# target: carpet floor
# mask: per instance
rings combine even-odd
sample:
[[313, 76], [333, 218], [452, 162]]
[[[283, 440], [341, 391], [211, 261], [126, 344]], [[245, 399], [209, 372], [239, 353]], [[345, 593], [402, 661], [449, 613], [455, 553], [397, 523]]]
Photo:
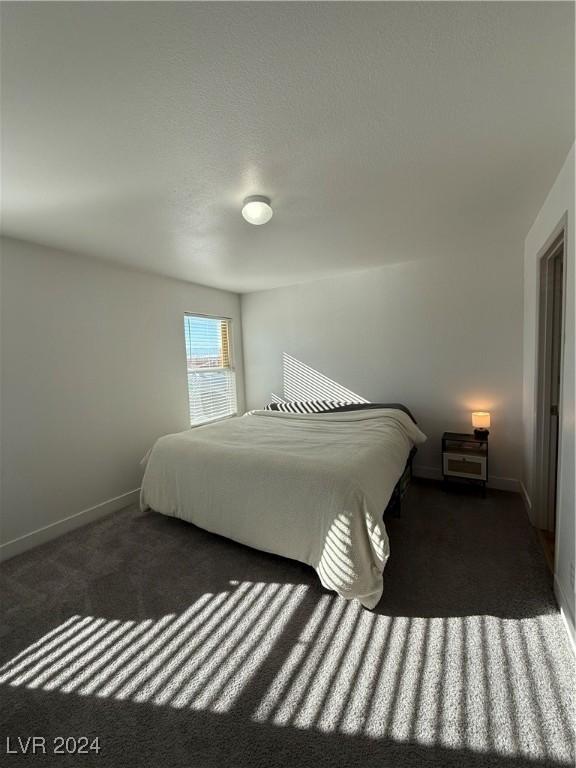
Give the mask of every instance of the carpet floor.
[[[373, 612], [322, 589], [313, 571], [304, 565], [252, 550], [174, 519], [129, 508], [4, 563], [0, 569], [2, 596], [0, 682], [2, 738], [0, 761], [4, 767], [33, 765], [174, 768], [386, 768], [467, 766], [508, 768], [574, 765], [573, 704], [576, 665], [552, 593], [550, 575], [518, 496], [492, 491], [485, 500], [471, 493], [447, 492], [432, 484], [413, 483], [401, 518], [387, 521], [392, 554], [385, 572], [384, 598]], [[34, 756], [27, 736], [45, 736], [45, 755], [38, 740]]]

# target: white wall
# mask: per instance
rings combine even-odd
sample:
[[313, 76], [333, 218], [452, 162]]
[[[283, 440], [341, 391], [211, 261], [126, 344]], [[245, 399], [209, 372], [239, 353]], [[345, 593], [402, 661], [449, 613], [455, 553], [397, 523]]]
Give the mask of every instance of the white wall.
[[546, 242], [565, 214], [567, 214], [567, 240], [565, 262], [565, 329], [562, 385], [560, 448], [557, 520], [555, 582], [556, 594], [574, 633], [575, 597], [573, 574], [575, 558], [575, 469], [575, 310], [574, 296], [575, 280], [574, 210], [575, 206], [575, 150], [574, 145], [525, 240], [524, 299], [524, 389], [523, 408], [526, 486], [529, 497], [533, 495], [536, 397], [536, 384], [539, 270], [538, 257]]
[[438, 476], [440, 469], [440, 440], [443, 430], [471, 430], [470, 412], [475, 409], [489, 409], [493, 416], [490, 444], [491, 476], [499, 486], [516, 490], [521, 476], [522, 296], [522, 254], [520, 243], [514, 252], [512, 248], [476, 253], [458, 253], [439, 259], [423, 259], [297, 286], [243, 295], [242, 306], [247, 398], [249, 408], [261, 407], [272, 391], [281, 392], [281, 357], [284, 351], [371, 401], [402, 402], [409, 407], [430, 439], [420, 450], [415, 461], [421, 475]]
[[[141, 478], [140, 460], [157, 436], [189, 427], [183, 325], [184, 311], [228, 316], [233, 319], [235, 356], [238, 368], [239, 406], [243, 408], [242, 357], [238, 295], [125, 269], [14, 240], [2, 239], [1, 352], [2, 541], [6, 543], [138, 488]], [[67, 523], [3, 548], [8, 555], [65, 530]], [[130, 495], [116, 502], [116, 507], [133, 499]], [[95, 514], [112, 508], [114, 503], [99, 508]]]

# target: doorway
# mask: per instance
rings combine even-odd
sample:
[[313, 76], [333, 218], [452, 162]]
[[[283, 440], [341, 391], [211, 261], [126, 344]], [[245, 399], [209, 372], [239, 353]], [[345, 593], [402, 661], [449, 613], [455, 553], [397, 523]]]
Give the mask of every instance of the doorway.
[[539, 297], [537, 392], [537, 437], [536, 494], [538, 528], [548, 564], [554, 573], [554, 566], [559, 446], [562, 369], [564, 280], [565, 224], [541, 254], [539, 265]]

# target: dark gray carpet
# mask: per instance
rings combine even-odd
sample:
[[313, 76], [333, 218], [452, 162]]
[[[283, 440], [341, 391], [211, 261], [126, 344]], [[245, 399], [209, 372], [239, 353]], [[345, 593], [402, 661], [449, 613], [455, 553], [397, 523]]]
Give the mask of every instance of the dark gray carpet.
[[[130, 508], [5, 563], [2, 567], [2, 668], [0, 674], [2, 729], [0, 760], [4, 766], [31, 765], [196, 768], [305, 766], [310, 768], [440, 766], [572, 766], [574, 660], [555, 604], [544, 560], [518, 497], [494, 492], [485, 500], [467, 493], [446, 493], [432, 484], [413, 484], [402, 518], [388, 521], [392, 555], [385, 573], [385, 597], [371, 613], [322, 589], [311, 568], [246, 548], [172, 519]], [[75, 756], [6, 754], [6, 735], [18, 749], [17, 736], [45, 735], [50, 753], [54, 736], [99, 736], [101, 753]]]

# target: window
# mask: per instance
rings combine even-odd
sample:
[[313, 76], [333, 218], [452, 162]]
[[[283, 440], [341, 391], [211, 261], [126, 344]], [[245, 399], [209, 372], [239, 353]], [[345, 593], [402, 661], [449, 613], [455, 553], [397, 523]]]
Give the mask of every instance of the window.
[[192, 426], [201, 424], [236, 414], [237, 410], [235, 372], [233, 368], [231, 354], [231, 323], [229, 319], [200, 316], [185, 314], [184, 319], [190, 422]]

